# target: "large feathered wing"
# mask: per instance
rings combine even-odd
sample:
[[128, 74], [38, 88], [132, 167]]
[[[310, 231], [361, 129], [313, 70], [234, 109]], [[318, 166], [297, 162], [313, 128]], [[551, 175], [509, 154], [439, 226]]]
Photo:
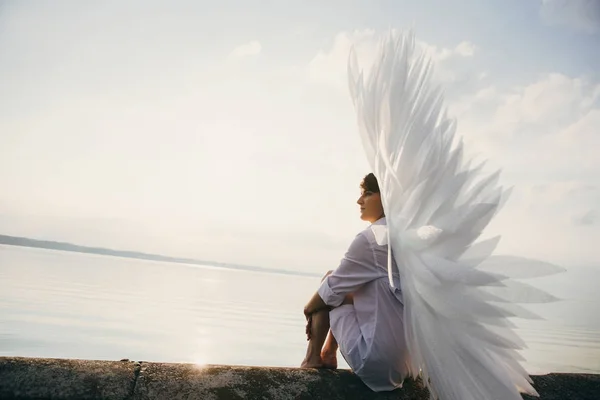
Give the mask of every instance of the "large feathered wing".
[[[387, 221], [389, 246], [398, 267], [405, 308], [405, 327], [412, 377], [421, 374], [433, 397], [448, 400], [522, 399], [519, 392], [537, 395], [526, 372], [520, 364], [519, 350], [525, 345], [514, 331], [509, 317], [536, 317], [515, 303], [551, 301], [552, 297], [532, 287], [509, 280], [512, 270], [527, 271], [524, 276], [558, 271], [552, 265], [516, 257], [491, 257], [499, 238], [474, 243], [502, 205], [508, 193], [497, 185], [499, 172], [483, 177], [481, 165], [473, 166], [463, 159], [463, 144], [455, 138], [456, 125], [445, 113], [441, 90], [431, 82], [432, 66], [425, 52], [416, 48], [414, 34], [391, 32], [381, 43], [380, 50], [368, 76], [359, 70], [355, 53], [351, 53], [348, 70], [350, 91], [357, 112], [359, 129], [367, 157], [378, 180]], [[390, 283], [393, 287], [391, 266], [389, 262]]]

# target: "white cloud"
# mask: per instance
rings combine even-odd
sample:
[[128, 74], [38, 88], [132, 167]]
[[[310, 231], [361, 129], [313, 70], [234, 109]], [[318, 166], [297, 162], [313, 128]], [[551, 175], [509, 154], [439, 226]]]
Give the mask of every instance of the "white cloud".
[[515, 120], [526, 123], [534, 123], [547, 125], [551, 123], [557, 126], [562, 126], [587, 113], [595, 103], [598, 97], [600, 85], [593, 85], [582, 78], [571, 78], [561, 74], [554, 73], [547, 75], [537, 82], [521, 88], [517, 88], [514, 92], [504, 97], [504, 103], [498, 110], [496, 117], [497, 121]]
[[464, 41], [457, 45], [455, 49], [455, 53], [464, 57], [469, 57], [474, 55], [476, 47], [471, 43], [466, 41]]
[[577, 30], [592, 34], [600, 32], [600, 2], [597, 0], [541, 0], [540, 14], [545, 21], [550, 24], [567, 26]]
[[[326, 50], [321, 50], [309, 63], [307, 69], [307, 76], [310, 81], [317, 83], [334, 85], [346, 90], [347, 86], [347, 63], [350, 50], [354, 45], [361, 67], [367, 72], [374, 59], [380, 39], [374, 30], [367, 29], [350, 32], [341, 32], [336, 35], [330, 48]], [[445, 68], [444, 62], [457, 58], [465, 58], [474, 56], [476, 48], [470, 41], [464, 41], [458, 44], [453, 48], [443, 48], [417, 40], [417, 46], [427, 53], [436, 64], [435, 69], [435, 75], [440, 81], [449, 82], [456, 79], [456, 70]]]
[[503, 168], [502, 183], [515, 186], [514, 191], [505, 208], [491, 225], [488, 234], [503, 234], [503, 239], [498, 251], [535, 257], [562, 263], [568, 266], [575, 264], [600, 264], [600, 250], [597, 245], [600, 240], [600, 227], [597, 222], [600, 200], [600, 158], [596, 155], [600, 145], [600, 82], [594, 82], [582, 77], [572, 77], [555, 73], [541, 75], [537, 81], [519, 87], [503, 88], [493, 84], [466, 95], [449, 105], [452, 113], [458, 117], [459, 131], [464, 137], [469, 153], [477, 152], [490, 160], [490, 166]]
[[241, 58], [254, 56], [258, 55], [261, 51], [262, 47], [259, 41], [254, 40], [242, 45], [237, 47], [230, 53], [229, 58]]
[[569, 171], [589, 169], [600, 166], [594, 151], [600, 144], [600, 136], [596, 134], [600, 121], [600, 82], [594, 82], [582, 77], [570, 77], [560, 74], [552, 73], [541, 76], [536, 82], [518, 87], [502, 88], [492, 85], [463, 96], [450, 104], [450, 110], [458, 119], [460, 129], [478, 150], [501, 157], [506, 156], [506, 148], [519, 148], [514, 158], [520, 158], [519, 167], [540, 170], [541, 164], [532, 164], [532, 155], [538, 161], [551, 162], [547, 167], [554, 171]]
[[471, 57], [475, 54], [476, 46], [472, 43], [468, 41], [463, 41], [453, 48], [439, 48], [435, 46], [422, 41], [418, 41], [418, 44], [424, 48], [429, 53], [433, 60], [433, 61], [438, 63], [457, 56], [462, 57]]
[[361, 63], [372, 61], [375, 56], [377, 42], [374, 30], [357, 30], [353, 32], [341, 32], [336, 35], [333, 41], [331, 48], [327, 50], [320, 50], [316, 56], [310, 61], [307, 67], [307, 76], [310, 81], [317, 83], [335, 85], [345, 90], [347, 87], [347, 65], [350, 49], [354, 46]]

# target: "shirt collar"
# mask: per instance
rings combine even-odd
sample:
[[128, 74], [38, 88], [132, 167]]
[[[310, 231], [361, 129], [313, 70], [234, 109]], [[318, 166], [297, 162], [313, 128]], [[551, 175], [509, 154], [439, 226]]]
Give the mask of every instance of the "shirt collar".
[[387, 225], [386, 221], [386, 217], [384, 216], [372, 223], [372, 225]]

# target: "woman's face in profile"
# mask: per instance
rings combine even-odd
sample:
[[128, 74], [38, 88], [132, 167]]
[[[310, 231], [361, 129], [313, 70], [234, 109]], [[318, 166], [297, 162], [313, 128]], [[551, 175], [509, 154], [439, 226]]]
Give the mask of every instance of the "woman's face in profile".
[[380, 193], [374, 193], [364, 189], [356, 203], [360, 205], [361, 219], [372, 223], [378, 220], [383, 214], [383, 208], [380, 196]]

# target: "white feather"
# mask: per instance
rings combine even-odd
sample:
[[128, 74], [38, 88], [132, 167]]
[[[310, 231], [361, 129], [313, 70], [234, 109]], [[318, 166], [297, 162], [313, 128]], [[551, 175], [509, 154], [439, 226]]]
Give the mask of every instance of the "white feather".
[[[490, 258], [500, 238], [474, 243], [504, 203], [509, 193], [498, 186], [500, 171], [482, 177], [483, 164], [471, 168], [471, 161], [465, 161], [462, 141], [455, 139], [456, 123], [446, 116], [441, 90], [431, 82], [432, 63], [423, 52], [417, 52], [413, 32], [402, 34], [391, 32], [382, 42], [370, 74], [366, 77], [359, 68], [356, 55], [352, 49], [348, 66], [350, 93], [356, 109], [358, 126], [367, 158], [380, 184], [383, 205], [387, 216], [387, 232], [377, 232], [378, 242], [387, 242], [397, 264], [404, 301], [406, 335], [412, 376], [421, 373], [432, 395], [443, 400], [520, 400], [519, 391], [537, 395], [526, 372], [519, 363], [523, 359], [517, 351], [525, 345], [515, 332], [509, 317], [537, 318], [532, 313], [514, 303], [556, 300], [540, 290], [509, 280], [514, 276], [536, 276], [557, 272], [557, 268], [541, 262], [514, 257]], [[394, 272], [389, 261], [389, 276]]]

